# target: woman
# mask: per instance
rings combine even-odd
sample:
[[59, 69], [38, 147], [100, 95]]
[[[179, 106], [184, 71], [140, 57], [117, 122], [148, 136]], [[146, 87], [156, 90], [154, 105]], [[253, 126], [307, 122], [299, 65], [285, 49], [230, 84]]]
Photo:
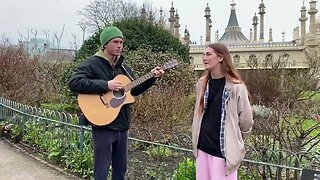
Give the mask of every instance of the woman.
[[240, 76], [233, 65], [229, 51], [225, 45], [218, 43], [207, 45], [203, 55], [203, 60], [205, 72], [196, 84], [196, 102], [192, 128], [193, 152], [196, 158], [196, 179], [203, 180], [237, 180], [237, 170], [245, 155], [245, 151], [243, 138], [250, 133], [253, 123], [253, 117], [247, 89]]

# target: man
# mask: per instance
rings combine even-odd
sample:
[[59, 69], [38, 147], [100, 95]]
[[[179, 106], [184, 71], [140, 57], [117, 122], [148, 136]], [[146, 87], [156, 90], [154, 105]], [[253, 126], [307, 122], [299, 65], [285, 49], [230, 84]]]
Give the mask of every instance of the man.
[[[100, 35], [100, 40], [102, 47], [95, 55], [86, 59], [76, 70], [69, 82], [69, 86], [72, 92], [87, 94], [98, 94], [105, 93], [109, 91], [119, 91], [124, 85], [119, 81], [114, 79], [118, 74], [123, 74], [129, 77], [135, 78], [132, 70], [124, 62], [124, 58], [121, 54], [123, 47], [124, 38], [122, 33], [116, 26], [110, 26], [103, 30]], [[111, 164], [112, 168], [112, 179], [120, 180], [125, 179], [125, 175], [127, 168], [127, 153], [128, 131], [131, 119], [130, 105], [127, 104], [122, 106], [118, 115], [114, 121], [107, 125], [103, 126], [92, 126], [92, 132], [94, 148], [94, 176], [95, 180], [106, 180], [108, 176], [108, 171]], [[153, 85], [158, 77], [162, 76], [164, 72], [159, 66], [150, 71], [154, 73], [154, 77], [148, 80], [131, 90], [132, 96], [137, 96], [145, 91]]]

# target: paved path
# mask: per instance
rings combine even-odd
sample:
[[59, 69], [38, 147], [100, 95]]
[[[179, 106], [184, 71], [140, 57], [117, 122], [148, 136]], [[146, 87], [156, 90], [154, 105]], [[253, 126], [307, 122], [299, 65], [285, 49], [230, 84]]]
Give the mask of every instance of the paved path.
[[70, 180], [74, 180], [75, 178], [54, 169], [41, 162], [40, 162], [23, 152], [18, 148], [9, 144], [5, 141], [0, 138], [0, 180]]

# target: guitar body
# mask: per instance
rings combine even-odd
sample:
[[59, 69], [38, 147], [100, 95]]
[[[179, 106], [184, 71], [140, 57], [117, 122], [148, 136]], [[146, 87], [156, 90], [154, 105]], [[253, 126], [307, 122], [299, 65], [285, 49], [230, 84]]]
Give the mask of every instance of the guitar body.
[[[92, 124], [96, 125], [101, 126], [109, 124], [115, 120], [118, 115], [120, 110], [123, 105], [133, 103], [135, 100], [131, 94], [130, 90], [126, 92], [123, 90], [118, 91], [109, 91], [104, 94], [78, 94], [78, 103], [82, 112], [85, 116]], [[118, 75], [113, 79], [119, 80], [122, 84], [124, 86], [132, 82], [130, 80], [126, 75]]]

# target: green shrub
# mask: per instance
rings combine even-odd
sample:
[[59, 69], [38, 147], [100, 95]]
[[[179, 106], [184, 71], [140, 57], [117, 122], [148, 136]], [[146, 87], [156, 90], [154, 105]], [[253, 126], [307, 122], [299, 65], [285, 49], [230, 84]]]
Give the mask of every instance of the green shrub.
[[174, 173], [173, 176], [173, 180], [195, 180], [196, 178], [196, 173], [195, 160], [188, 158], [185, 159], [185, 160], [179, 163], [178, 168]]
[[55, 104], [47, 103], [43, 103], [42, 105], [41, 103], [41, 108], [46, 109], [47, 109], [59, 112], [64, 112], [73, 113], [77, 111], [78, 109], [78, 107], [74, 104], [61, 104], [63, 103]]
[[146, 152], [149, 156], [154, 157], [158, 157], [156, 156], [163, 157], [168, 157], [172, 155], [171, 149], [167, 147], [161, 146], [151, 146]]

